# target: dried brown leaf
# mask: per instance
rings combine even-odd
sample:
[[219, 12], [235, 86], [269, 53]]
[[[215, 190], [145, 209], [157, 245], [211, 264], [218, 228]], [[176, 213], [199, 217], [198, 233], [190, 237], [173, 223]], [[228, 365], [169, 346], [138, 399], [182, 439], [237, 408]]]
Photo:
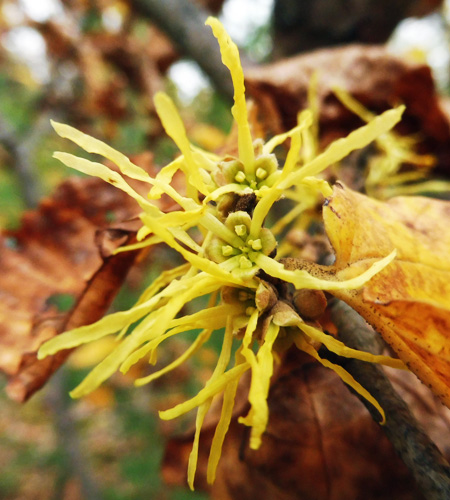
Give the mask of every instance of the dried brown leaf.
[[[63, 329], [96, 320], [103, 314], [114, 296], [135, 256], [127, 254], [103, 258], [96, 240], [96, 233], [108, 226], [108, 219], [124, 220], [139, 214], [139, 208], [130, 198], [99, 180], [75, 178], [62, 184], [53, 196], [42, 201], [38, 209], [24, 214], [21, 229], [3, 232], [0, 237], [0, 294], [3, 299], [0, 303], [0, 369], [10, 377], [9, 393], [11, 397], [23, 401], [41, 386], [66, 357], [66, 353], [38, 362], [35, 353], [43, 341], [55, 335]], [[68, 317], [67, 312], [59, 311], [55, 304], [58, 300], [71, 298], [79, 304]], [[116, 232], [105, 234], [106, 239], [113, 239], [111, 246], [118, 245], [130, 238], [126, 232]]]

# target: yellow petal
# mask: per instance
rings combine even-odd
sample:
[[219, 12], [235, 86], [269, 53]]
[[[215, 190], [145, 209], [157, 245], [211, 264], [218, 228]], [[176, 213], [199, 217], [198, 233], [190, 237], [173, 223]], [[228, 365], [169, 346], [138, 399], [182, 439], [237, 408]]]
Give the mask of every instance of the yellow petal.
[[186, 162], [187, 173], [189, 178], [189, 182], [199, 191], [207, 196], [208, 191], [201, 177], [199, 168], [194, 159], [191, 149], [190, 143], [187, 137], [184, 125], [173, 102], [166, 93], [158, 92], [154, 97], [155, 108], [167, 133], [175, 142], [183, 154]]
[[[181, 166], [184, 159], [183, 157], [178, 157], [177, 159], [162, 168], [155, 177], [155, 181], [157, 180], [164, 184], [171, 184], [173, 177], [178, 170], [181, 169]], [[148, 195], [149, 198], [154, 199], [159, 199], [164, 192], [158, 185], [153, 186]]]
[[[230, 358], [233, 339], [232, 318], [228, 316], [221, 352], [216, 366], [213, 373], [207, 382], [206, 387], [212, 384], [222, 376], [228, 365]], [[200, 406], [197, 414], [196, 425], [196, 431], [192, 450], [189, 458], [188, 473], [188, 482], [192, 490], [193, 488], [194, 478], [197, 464], [199, 439], [201, 427], [205, 416], [211, 405], [213, 399], [210, 399]]]
[[162, 242], [162, 241], [159, 237], [153, 236], [137, 243], [122, 246], [117, 248], [113, 253], [114, 255], [125, 252], [145, 248], [149, 246], [152, 246]]
[[[252, 351], [243, 349], [242, 354], [250, 362], [252, 370], [252, 375], [251, 384], [249, 392], [249, 400], [251, 408], [247, 416], [243, 418], [239, 418], [239, 422], [251, 427], [250, 444], [250, 448], [257, 449], [261, 446], [261, 437], [266, 429], [269, 416], [269, 411], [267, 401], [269, 390], [271, 377], [273, 373], [273, 355], [272, 348], [278, 334], [280, 327], [272, 323], [268, 327], [263, 343], [255, 357]], [[250, 319], [249, 323], [250, 328], [254, 325], [250, 325]]]
[[375, 115], [366, 108], [358, 101], [355, 99], [347, 92], [345, 90], [335, 86], [332, 90], [338, 98], [344, 105], [346, 107], [366, 122], [370, 122], [374, 117]]
[[286, 270], [283, 265], [273, 259], [262, 254], [251, 254], [252, 259], [269, 275], [291, 283], [298, 289], [302, 288], [328, 290], [349, 289], [356, 289], [361, 287], [375, 275], [392, 262], [396, 255], [395, 249], [386, 257], [375, 262], [370, 268], [363, 272], [358, 276], [347, 280], [337, 281], [331, 281], [314, 277], [305, 270]]
[[[166, 290], [171, 288], [170, 300], [165, 304], [143, 319], [139, 325], [131, 332], [129, 336], [125, 337], [113, 352], [91, 371], [78, 387], [71, 392], [72, 397], [80, 397], [92, 391], [118, 370], [123, 363], [144, 343], [163, 334], [171, 320], [178, 314], [183, 305], [198, 297], [209, 294], [219, 288], [220, 284], [213, 277], [198, 275], [192, 278], [171, 283]], [[192, 284], [188, 287], [183, 281]], [[155, 296], [152, 300], [159, 297]]]
[[211, 321], [217, 321], [221, 325], [216, 328], [218, 329], [224, 327], [227, 319], [239, 314], [242, 314], [244, 308], [239, 304], [222, 304], [220, 305], [200, 310], [195, 313], [177, 318], [172, 321], [169, 326], [174, 327], [186, 325], [189, 325], [189, 328], [205, 328], [211, 325]]
[[244, 245], [244, 241], [236, 235], [236, 233], [230, 229], [217, 218], [213, 213], [207, 212], [204, 216], [201, 221], [201, 225], [211, 232], [216, 236], [225, 241], [231, 245], [235, 247], [239, 247]]
[[[153, 365], [156, 361], [156, 356], [155, 351], [160, 344], [167, 339], [179, 333], [197, 329], [208, 329], [213, 324], [216, 331], [226, 326], [227, 320], [238, 314], [242, 314], [242, 307], [229, 304], [213, 307], [209, 307], [196, 313], [178, 318], [172, 319], [167, 325], [167, 332], [155, 338], [134, 352], [121, 364], [120, 371], [125, 374], [130, 367], [152, 351], [150, 361]], [[141, 385], [150, 381], [157, 377], [152, 374], [150, 379], [136, 385]], [[162, 320], [158, 319], [158, 325]]]
[[136, 192], [123, 178], [120, 174], [110, 169], [105, 165], [82, 158], [63, 152], [54, 152], [53, 157], [59, 160], [67, 166], [86, 174], [97, 177], [122, 190], [138, 202], [142, 209], [154, 216], [159, 216], [161, 213], [157, 207], [153, 205], [147, 200]]
[[141, 168], [135, 165], [124, 155], [101, 141], [81, 132], [71, 126], [59, 123], [51, 120], [51, 124], [55, 130], [61, 137], [69, 139], [81, 147], [87, 152], [101, 155], [110, 160], [118, 166], [123, 173], [132, 178], [146, 182], [150, 182], [151, 178], [147, 172]]
[[353, 151], [364, 147], [384, 133], [393, 128], [400, 120], [405, 107], [400, 105], [399, 107], [387, 111], [376, 117], [369, 123], [350, 133], [347, 137], [336, 140], [322, 153], [310, 162], [288, 176], [278, 187], [286, 189], [296, 184], [305, 177], [316, 175], [329, 166], [341, 160]]
[[233, 283], [240, 285], [244, 285], [242, 280], [225, 271], [216, 263], [206, 258], [202, 257], [187, 250], [177, 242], [175, 238], [169, 230], [163, 227], [156, 219], [148, 218], [146, 222], [155, 234], [159, 236], [165, 243], [176, 250], [189, 262], [195, 267], [216, 278], [221, 281]]
[[186, 275], [190, 268], [190, 263], [186, 263], [171, 269], [161, 272], [154, 280], [144, 291], [138, 300], [135, 306], [147, 301], [153, 297], [156, 293], [176, 279]]
[[82, 326], [66, 332], [51, 339], [43, 344], [38, 351], [38, 358], [42, 359], [49, 355], [52, 355], [61, 350], [68, 349], [93, 341], [105, 336], [116, 332], [140, 319], [148, 313], [160, 299], [160, 297], [152, 297], [149, 301], [145, 302], [126, 311], [122, 311], [112, 314], [106, 316], [97, 322], [91, 325]]
[[260, 231], [263, 226], [265, 218], [269, 212], [273, 205], [279, 198], [283, 194], [284, 190], [273, 187], [270, 187], [264, 194], [259, 201], [255, 208], [251, 222], [250, 233], [253, 237], [257, 237]]
[[275, 136], [265, 143], [263, 147], [263, 154], [267, 154], [272, 152], [276, 147], [286, 141], [286, 139], [311, 126], [312, 124], [312, 114], [310, 110], [305, 110], [299, 115], [298, 125], [292, 129], [287, 132]]
[[207, 468], [207, 481], [209, 484], [213, 484], [215, 480], [216, 472], [221, 455], [223, 443], [230, 424], [239, 380], [237, 379], [228, 384], [225, 388], [222, 409], [220, 419], [217, 425], [211, 445]]
[[171, 409], [159, 412], [160, 418], [164, 420], [170, 420], [178, 417], [199, 406], [209, 399], [222, 392], [226, 386], [234, 380], [238, 380], [244, 372], [248, 370], [250, 366], [248, 363], [243, 363], [232, 368], [225, 373], [213, 383], [203, 389], [194, 397], [187, 401], [182, 403]]
[[399, 369], [407, 369], [406, 365], [399, 359], [393, 358], [389, 356], [379, 355], [374, 355], [368, 352], [353, 349], [347, 346], [335, 338], [311, 326], [304, 323], [299, 323], [298, 326], [306, 335], [312, 339], [321, 343], [326, 346], [328, 350], [344, 357], [357, 359], [363, 361], [381, 364]]
[[194, 491], [194, 484], [195, 474], [197, 466], [200, 434], [204, 419], [211, 405], [211, 400], [208, 400], [198, 408], [196, 419], [195, 427], [196, 427], [194, 438], [193, 445], [188, 461], [188, 484], [191, 490]]
[[[156, 379], [173, 370], [182, 364], [196, 353], [210, 337], [212, 330], [203, 330], [197, 337], [194, 341], [184, 353], [171, 363], [158, 371], [153, 373], [148, 376], [144, 377], [138, 379], [134, 382], [136, 386], [141, 386], [147, 384]], [[126, 371], [126, 367], [123, 368], [125, 369], [120, 371]]]
[[244, 76], [240, 60], [238, 48], [231, 39], [220, 22], [215, 18], [209, 17], [205, 24], [210, 26], [219, 44], [223, 63], [230, 70], [234, 88], [234, 105], [232, 109], [232, 113], [238, 127], [238, 136], [239, 158], [243, 163], [246, 174], [252, 174], [254, 169], [254, 152], [251, 134], [248, 119], [248, 115], [245, 97], [245, 93]]
[[341, 379], [344, 382], [355, 390], [359, 394], [372, 404], [379, 412], [382, 418], [381, 424], [384, 424], [386, 420], [384, 411], [375, 398], [350, 375], [345, 369], [338, 365], [334, 364], [327, 360], [320, 357], [315, 349], [303, 339], [301, 335], [297, 335], [293, 338], [297, 347], [310, 355], [324, 366], [333, 370]]
[[298, 161], [301, 144], [301, 138], [300, 131], [299, 131], [292, 135], [291, 146], [288, 153], [285, 164], [282, 170], [280, 177], [274, 185], [266, 191], [255, 208], [252, 219], [250, 233], [253, 237], [257, 237], [263, 225], [265, 218], [273, 205], [278, 199], [284, 191], [283, 189], [277, 189], [281, 182], [288, 177], [289, 174], [293, 172]]
[[220, 187], [211, 192], [204, 200], [203, 203], [207, 203], [211, 201], [216, 201], [220, 197], [228, 193], [245, 193], [246, 190], [250, 190], [251, 193], [253, 191], [247, 186], [239, 184], [227, 184]]

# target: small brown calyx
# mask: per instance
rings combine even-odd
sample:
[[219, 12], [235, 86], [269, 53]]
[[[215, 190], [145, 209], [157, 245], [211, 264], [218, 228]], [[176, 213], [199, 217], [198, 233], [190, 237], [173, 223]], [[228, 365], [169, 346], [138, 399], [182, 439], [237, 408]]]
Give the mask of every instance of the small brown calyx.
[[255, 296], [255, 304], [259, 311], [264, 312], [269, 310], [277, 303], [278, 299], [278, 295], [275, 288], [271, 284], [261, 280], [256, 291]]

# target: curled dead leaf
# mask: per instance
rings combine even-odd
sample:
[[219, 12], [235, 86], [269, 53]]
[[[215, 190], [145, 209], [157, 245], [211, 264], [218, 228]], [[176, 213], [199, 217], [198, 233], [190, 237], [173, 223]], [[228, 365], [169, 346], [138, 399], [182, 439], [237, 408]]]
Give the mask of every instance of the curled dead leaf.
[[[94, 321], [103, 315], [122, 283], [128, 269], [135, 258], [135, 253], [102, 257], [101, 250], [95, 240], [97, 231], [108, 226], [108, 219], [115, 218], [122, 220], [135, 216], [140, 209], [130, 198], [98, 179], [88, 179], [74, 178], [62, 184], [53, 196], [42, 201], [38, 209], [24, 215], [21, 228], [14, 231], [4, 231], [0, 236], [0, 340], [0, 369], [10, 377], [8, 393], [13, 399], [24, 401], [45, 383], [49, 376], [63, 363], [69, 353], [65, 352], [38, 362], [35, 353], [42, 343], [62, 330], [80, 324]], [[105, 253], [134, 235], [133, 231], [126, 234], [122, 231], [119, 238], [104, 233], [102, 240]], [[77, 306], [69, 315], [67, 310], [76, 302]]]

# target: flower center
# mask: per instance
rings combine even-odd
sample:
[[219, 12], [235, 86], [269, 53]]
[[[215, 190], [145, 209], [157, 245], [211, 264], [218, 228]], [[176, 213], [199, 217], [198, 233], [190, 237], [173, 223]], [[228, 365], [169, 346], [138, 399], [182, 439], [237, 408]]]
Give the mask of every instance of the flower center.
[[274, 154], [268, 154], [262, 153], [255, 159], [254, 166], [251, 172], [247, 172], [242, 161], [233, 157], [229, 157], [222, 161], [218, 165], [218, 170], [215, 176], [216, 183], [220, 186], [231, 184], [238, 184], [242, 186], [248, 187], [253, 191], [257, 191], [264, 187], [270, 187], [281, 173], [278, 169], [278, 163]]
[[250, 276], [256, 274], [259, 268], [254, 262], [257, 253], [262, 253], [269, 256], [275, 248], [277, 243], [272, 233], [266, 228], [262, 228], [258, 235], [250, 235], [251, 217], [247, 212], [239, 211], [228, 215], [224, 225], [239, 237], [239, 243], [235, 244], [225, 241], [219, 237], [214, 237], [208, 247], [207, 252], [210, 258], [218, 263], [223, 263], [228, 262], [226, 266], [229, 271], [243, 273]]

